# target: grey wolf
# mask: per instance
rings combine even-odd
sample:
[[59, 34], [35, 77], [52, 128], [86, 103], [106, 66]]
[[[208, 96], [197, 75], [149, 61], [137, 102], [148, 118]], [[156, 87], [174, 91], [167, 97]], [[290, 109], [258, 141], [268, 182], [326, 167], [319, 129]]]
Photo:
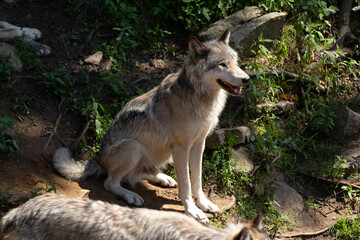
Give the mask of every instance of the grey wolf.
[[[145, 179], [166, 186], [175, 187], [177, 183], [174, 179], [160, 172], [160, 168], [169, 162], [173, 161], [179, 189], [179, 195], [187, 214], [203, 222], [208, 222], [207, 218], [203, 211], [218, 212], [219, 208], [205, 197], [202, 188], [202, 159], [206, 137], [217, 124], [219, 115], [224, 107], [228, 93], [239, 96], [242, 86], [248, 83], [250, 77], [237, 66], [237, 54], [229, 45], [230, 30], [226, 30], [221, 36], [214, 40], [202, 43], [195, 37], [189, 38], [189, 57], [185, 60], [184, 65], [178, 72], [168, 75], [160, 85], [128, 102], [114, 119], [101, 142], [99, 154], [94, 160], [86, 161], [74, 161], [69, 148], [61, 148], [56, 151], [53, 158], [54, 168], [69, 180], [80, 181], [91, 175], [107, 172], [107, 178], [103, 187], [126, 200], [129, 205], [143, 206], [143, 199], [137, 194], [123, 187], [120, 183], [127, 182], [133, 186], [140, 180]], [[189, 162], [191, 173], [191, 181], [189, 171]]]
[[145, 239], [163, 240], [190, 239], [221, 239], [264, 240], [269, 239], [266, 234], [261, 230], [262, 226], [262, 216], [258, 215], [255, 219], [248, 223], [229, 224], [226, 228], [222, 229], [207, 227], [198, 222], [192, 218], [180, 213], [155, 210], [123, 207], [101, 201], [96, 201], [78, 197], [72, 197], [64, 195], [52, 194], [46, 194], [34, 198], [22, 205], [8, 212], [1, 220], [1, 231], [2, 239], [21, 240], [29, 239], [34, 240], [61, 240], [66, 239], [70, 240], [74, 239], [105, 240], [123, 240], [132, 239], [136, 240]]
[[51, 50], [47, 45], [42, 44], [35, 42], [35, 40], [41, 38], [41, 33], [38, 29], [32, 28], [21, 28], [17, 26], [11, 24], [4, 21], [0, 21], [0, 41], [9, 41], [15, 39], [23, 39], [25, 44], [33, 51], [37, 53], [39, 55], [46, 55], [50, 54]]

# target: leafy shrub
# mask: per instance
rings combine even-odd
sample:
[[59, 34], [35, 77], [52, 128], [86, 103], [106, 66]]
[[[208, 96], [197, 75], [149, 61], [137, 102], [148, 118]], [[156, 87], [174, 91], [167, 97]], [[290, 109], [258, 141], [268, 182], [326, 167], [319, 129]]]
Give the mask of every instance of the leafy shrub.
[[360, 219], [344, 218], [338, 221], [330, 230], [330, 235], [335, 237], [335, 239], [348, 240], [355, 239], [359, 239], [360, 237], [360, 230], [359, 232], [360, 226]]
[[0, 116], [0, 152], [3, 152], [9, 154], [18, 153], [20, 150], [20, 148], [15, 139], [9, 138], [6, 135], [6, 130], [9, 129], [13, 129], [14, 123], [12, 119], [10, 117], [6, 116]]
[[0, 78], [5, 79], [8, 81], [11, 79], [11, 68], [9, 62], [10, 56], [2, 54], [0, 54]]

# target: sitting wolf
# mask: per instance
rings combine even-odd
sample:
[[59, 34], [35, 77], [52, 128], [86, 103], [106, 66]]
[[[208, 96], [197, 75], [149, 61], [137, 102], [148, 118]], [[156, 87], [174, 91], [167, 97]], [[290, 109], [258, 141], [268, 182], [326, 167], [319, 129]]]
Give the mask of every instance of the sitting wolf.
[[[250, 77], [237, 65], [238, 55], [229, 45], [230, 30], [227, 30], [215, 40], [202, 43], [194, 37], [189, 40], [189, 49], [190, 55], [185, 61], [184, 65], [178, 72], [168, 75], [161, 84], [147, 93], [137, 97], [127, 103], [117, 115], [107, 131], [101, 143], [99, 155], [93, 160], [87, 161], [75, 161], [72, 157], [70, 150], [66, 148], [60, 148], [54, 153], [53, 161], [55, 169], [69, 180], [82, 180], [91, 175], [106, 172], [108, 176], [104, 184], [106, 189], [123, 198], [131, 205], [142, 206], [144, 201], [139, 195], [125, 188], [121, 184], [125, 181], [133, 185], [140, 180], [145, 179], [170, 187], [176, 186], [176, 180], [160, 172], [159, 168], [173, 160], [179, 189], [179, 195], [187, 214], [203, 222], [209, 222], [203, 211], [218, 212], [219, 208], [205, 197], [202, 188], [202, 159], [206, 137], [218, 123], [218, 118], [224, 107], [228, 94], [240, 95], [242, 86], [248, 83]], [[189, 162], [191, 169], [191, 181], [189, 171]], [[197, 203], [193, 201], [192, 195]]]

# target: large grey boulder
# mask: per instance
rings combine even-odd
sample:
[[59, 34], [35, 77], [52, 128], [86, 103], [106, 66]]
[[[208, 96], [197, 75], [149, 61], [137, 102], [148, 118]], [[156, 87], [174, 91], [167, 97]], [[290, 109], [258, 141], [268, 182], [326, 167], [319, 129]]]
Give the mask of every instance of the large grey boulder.
[[295, 190], [285, 183], [277, 181], [271, 181], [268, 187], [268, 194], [269, 198], [276, 200], [272, 204], [275, 210], [279, 212], [288, 216], [289, 221], [294, 221], [300, 214], [305, 208], [302, 196]]
[[17, 140], [17, 134], [15, 130], [11, 128], [6, 128], [3, 130], [3, 124], [0, 124], [0, 131], [5, 131], [4, 132], [6, 140], [7, 139]]
[[13, 70], [17, 71], [21, 71], [22, 69], [22, 63], [19, 57], [17, 56], [16, 56], [14, 47], [9, 44], [4, 42], [0, 42], [0, 54], [6, 55], [10, 57], [9, 62]]
[[308, 213], [305, 207], [303, 198], [297, 191], [288, 185], [285, 181], [284, 175], [280, 172], [274, 171], [265, 179], [265, 185], [259, 186], [256, 186], [257, 193], [262, 195], [264, 192], [266, 184], [267, 186], [267, 194], [268, 198], [275, 200], [272, 205], [276, 211], [282, 214], [287, 216], [287, 221], [291, 223], [296, 222], [296, 227], [305, 227], [314, 225], [316, 220]]
[[237, 12], [223, 19], [211, 24], [210, 26], [205, 28], [199, 33], [199, 37], [203, 40], [209, 40], [214, 39], [221, 35], [227, 28], [231, 28], [231, 29], [236, 26], [242, 25], [250, 21], [263, 15], [264, 11], [260, 8], [255, 6], [250, 6], [252, 7], [245, 7], [244, 9]]
[[350, 108], [342, 106], [335, 109], [334, 111], [336, 114], [335, 124], [333, 133], [332, 133], [334, 140], [341, 144], [348, 144], [354, 142], [358, 142], [360, 139], [360, 114], [351, 110]]
[[[217, 37], [228, 28], [230, 28], [232, 32], [230, 38], [230, 42], [238, 52], [240, 56], [249, 57], [254, 55], [251, 50], [251, 46], [258, 38], [261, 33], [263, 33], [263, 39], [275, 39], [280, 36], [283, 26], [284, 26], [287, 14], [286, 13], [274, 12], [265, 14], [261, 8], [254, 6], [250, 7], [247, 7], [227, 17], [212, 24], [208, 27], [204, 29], [199, 33], [199, 37], [203, 40], [209, 40]], [[265, 46], [269, 47], [271, 43], [266, 43]]]

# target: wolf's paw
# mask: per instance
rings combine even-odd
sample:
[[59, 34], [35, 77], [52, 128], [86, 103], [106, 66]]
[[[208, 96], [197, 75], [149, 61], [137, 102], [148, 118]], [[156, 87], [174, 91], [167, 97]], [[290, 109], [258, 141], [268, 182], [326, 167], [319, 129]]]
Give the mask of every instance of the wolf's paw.
[[134, 206], [138, 207], [142, 207], [144, 204], [144, 200], [137, 194], [133, 192], [130, 191], [128, 192], [124, 195], [124, 199], [126, 200], [128, 204]]
[[24, 41], [27, 46], [34, 52], [40, 56], [45, 56], [50, 54], [51, 52], [51, 48], [46, 45], [38, 43], [32, 40], [27, 39]]
[[216, 205], [209, 200], [204, 196], [200, 198], [195, 199], [197, 200], [196, 201], [197, 206], [201, 208], [204, 212], [219, 213], [220, 211], [220, 210], [217, 205]]
[[208, 223], [209, 221], [209, 220], [203, 211], [202, 211], [193, 203], [194, 204], [189, 204], [188, 207], [185, 207], [187, 215], [192, 217], [199, 221], [199, 222], [204, 223]]
[[160, 173], [156, 175], [156, 177], [158, 181], [161, 185], [161, 186], [168, 187], [175, 187], [177, 186], [177, 182], [171, 177], [165, 174], [161, 173]]
[[21, 29], [24, 33], [24, 37], [29, 39], [33, 40], [41, 38], [41, 33], [38, 29], [32, 28], [23, 28]]

